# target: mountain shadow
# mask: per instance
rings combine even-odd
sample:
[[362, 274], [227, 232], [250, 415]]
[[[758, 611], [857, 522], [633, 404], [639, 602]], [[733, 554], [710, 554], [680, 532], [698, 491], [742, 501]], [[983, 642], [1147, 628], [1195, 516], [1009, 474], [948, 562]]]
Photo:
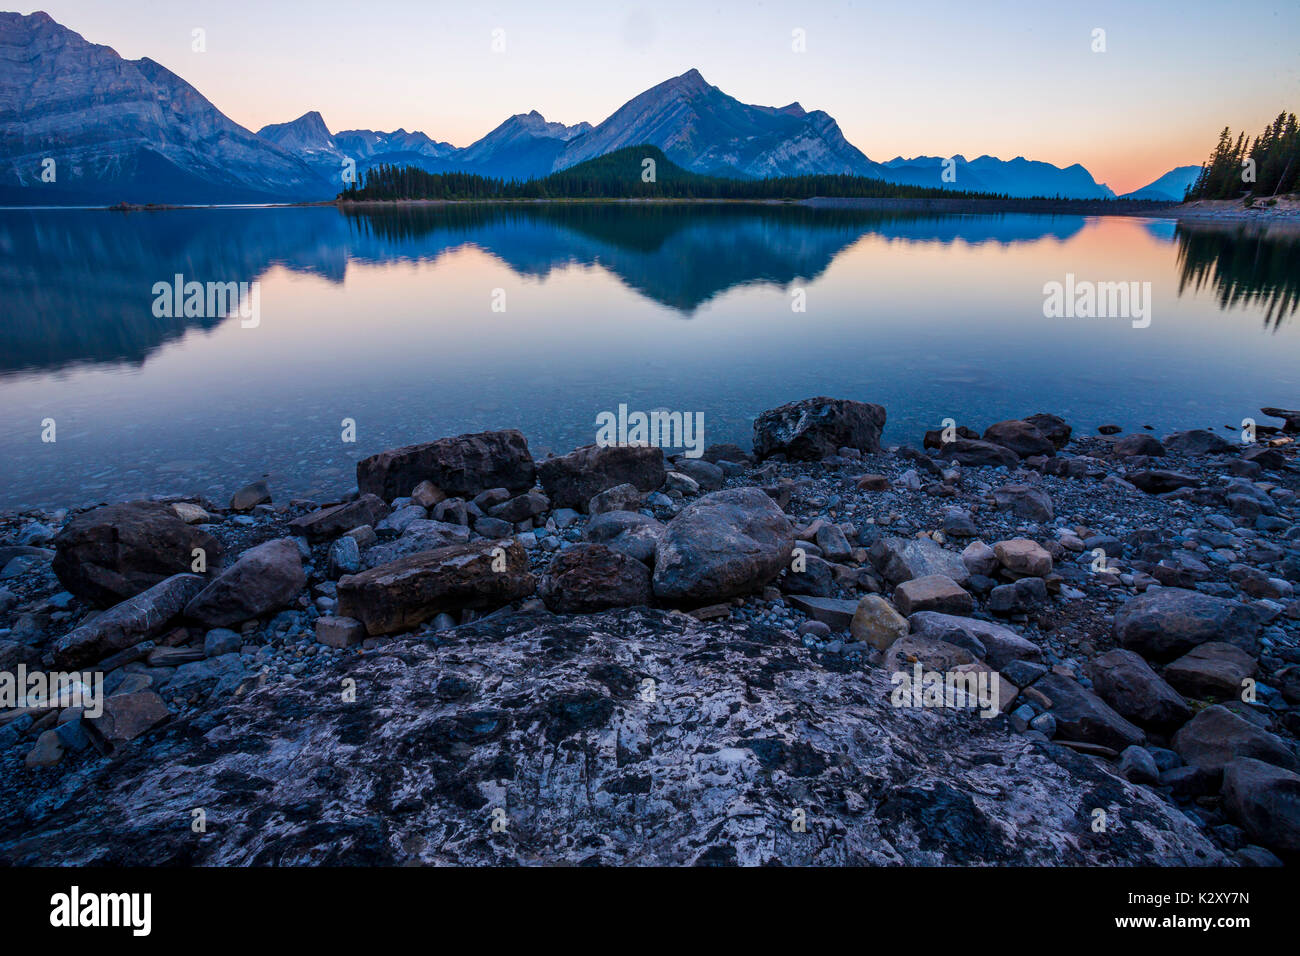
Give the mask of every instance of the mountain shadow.
[[976, 217], [815, 208], [787, 204], [478, 203], [355, 207], [342, 212], [332, 207], [183, 209], [125, 213], [96, 210], [0, 210], [0, 290], [9, 320], [0, 324], [0, 374], [92, 364], [142, 364], [156, 349], [194, 329], [212, 329], [222, 318], [157, 317], [153, 313], [153, 284], [181, 275], [188, 281], [250, 282], [277, 266], [341, 283], [350, 262], [434, 261], [459, 248], [478, 247], [520, 275], [538, 277], [575, 265], [605, 269], [637, 293], [686, 318], [729, 289], [756, 283], [783, 287], [820, 277], [843, 251], [870, 234], [895, 242], [953, 243], [1008, 243], [1067, 238], [1084, 226], [1082, 217], [1009, 215]]

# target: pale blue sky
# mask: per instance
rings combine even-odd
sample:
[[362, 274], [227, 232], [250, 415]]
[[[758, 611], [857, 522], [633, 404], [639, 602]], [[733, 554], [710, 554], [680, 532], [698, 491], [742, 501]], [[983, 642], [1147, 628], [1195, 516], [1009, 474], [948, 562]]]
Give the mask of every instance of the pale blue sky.
[[[1274, 0], [1249, 4], [1203, 0], [1161, 3], [951, 2], [657, 2], [621, 4], [591, 0], [420, 2], [413, 0], [49, 0], [36, 6], [93, 42], [107, 43], [128, 59], [148, 55], [187, 79], [233, 119], [253, 129], [318, 108], [331, 128], [418, 129], [459, 146], [467, 145], [513, 113], [537, 109], [550, 120], [599, 122], [634, 94], [694, 66], [713, 84], [745, 102], [779, 106], [794, 101], [835, 116], [848, 140], [876, 161], [900, 155], [1022, 155], [1063, 165], [1079, 161], [1119, 192], [1137, 188], [1174, 166], [1201, 162], [1224, 124], [1254, 131], [1283, 109], [1300, 110], [1300, 1]], [[191, 30], [206, 29], [207, 52], [191, 51]], [[1091, 52], [1093, 29], [1106, 30], [1106, 53]], [[806, 53], [791, 51], [794, 29], [806, 30]], [[492, 52], [492, 30], [505, 30], [505, 52]]]

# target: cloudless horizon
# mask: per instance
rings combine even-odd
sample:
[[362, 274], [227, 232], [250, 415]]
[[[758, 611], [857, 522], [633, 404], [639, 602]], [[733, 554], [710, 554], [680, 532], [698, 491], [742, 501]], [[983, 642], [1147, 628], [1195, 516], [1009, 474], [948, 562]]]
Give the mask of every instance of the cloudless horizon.
[[[1218, 0], [1146, 3], [1140, 9], [1108, 0], [1066, 10], [1003, 0], [974, 7], [945, 1], [901, 10], [832, 2], [693, 5], [679, 0], [614, 6], [587, 0], [569, 0], [549, 8], [506, 0], [479, 5], [380, 0], [366, 4], [302, 0], [160, 3], [153, 0], [51, 0], [19, 11], [42, 10], [89, 41], [108, 45], [128, 60], [147, 56], [182, 76], [230, 118], [253, 131], [318, 109], [332, 132], [353, 128], [417, 131], [465, 147], [515, 113], [539, 110], [549, 121], [600, 123], [635, 94], [695, 67], [708, 82], [745, 103], [823, 110], [835, 118], [848, 141], [878, 163], [903, 155], [1023, 157], [1063, 166], [1080, 163], [1119, 194], [1142, 187], [1174, 167], [1202, 163], [1224, 125], [1254, 135], [1283, 110], [1295, 110], [1300, 99], [1300, 3], [1271, 2], [1251, 9], [1244, 19], [1239, 5]], [[190, 49], [195, 28], [206, 32], [206, 52]], [[1093, 52], [1093, 30], [1105, 30], [1106, 52]], [[793, 31], [804, 30], [806, 52], [793, 51]], [[505, 49], [494, 53], [493, 36], [499, 29]]]

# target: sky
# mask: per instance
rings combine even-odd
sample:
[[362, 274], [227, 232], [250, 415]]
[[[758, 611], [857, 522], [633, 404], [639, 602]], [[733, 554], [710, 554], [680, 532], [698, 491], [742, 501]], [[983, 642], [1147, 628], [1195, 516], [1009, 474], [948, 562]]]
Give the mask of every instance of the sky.
[[[1013, 2], [1005, 0], [866, 3], [837, 0], [618, 3], [611, 0], [366, 0], [50, 0], [19, 12], [45, 11], [61, 24], [132, 59], [148, 56], [182, 76], [235, 121], [253, 130], [319, 109], [330, 129], [415, 130], [466, 147], [512, 114], [536, 109], [552, 121], [598, 123], [638, 92], [696, 67], [710, 83], [745, 103], [824, 110], [837, 120], [846, 138], [874, 161], [902, 155], [1027, 157], [1061, 166], [1080, 163], [1119, 194], [1141, 187], [1172, 167], [1202, 163], [1225, 125], [1255, 133], [1281, 111], [1300, 111], [1300, 4], [1297, 0], [1140, 2]], [[205, 50], [193, 50], [194, 30], [204, 30]], [[796, 52], [795, 31], [802, 31], [804, 49]]]

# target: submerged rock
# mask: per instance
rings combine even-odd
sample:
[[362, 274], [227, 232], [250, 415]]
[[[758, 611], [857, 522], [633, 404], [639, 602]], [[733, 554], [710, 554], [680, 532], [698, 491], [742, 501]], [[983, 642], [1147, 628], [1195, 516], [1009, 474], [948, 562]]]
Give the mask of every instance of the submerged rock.
[[240, 512], [250, 511], [259, 504], [270, 503], [272, 498], [267, 482], [263, 480], [258, 480], [247, 485], [238, 490], [232, 497], [230, 503], [230, 510]]

